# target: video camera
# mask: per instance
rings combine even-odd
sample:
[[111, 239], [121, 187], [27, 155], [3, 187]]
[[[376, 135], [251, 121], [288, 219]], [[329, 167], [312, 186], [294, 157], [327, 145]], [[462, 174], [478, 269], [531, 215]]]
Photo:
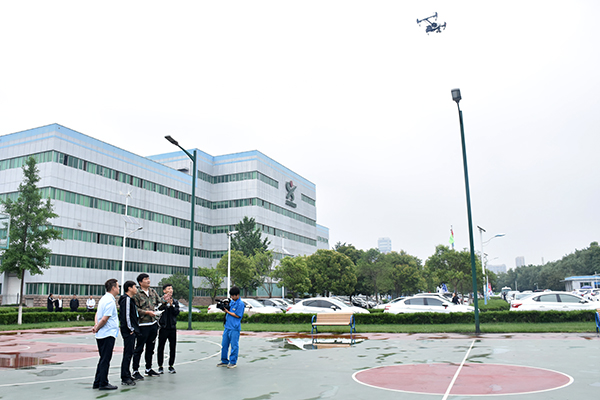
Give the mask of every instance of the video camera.
[[228, 310], [230, 310], [230, 300], [228, 297], [227, 299], [221, 300], [217, 300], [216, 307], [221, 310], [223, 311]]

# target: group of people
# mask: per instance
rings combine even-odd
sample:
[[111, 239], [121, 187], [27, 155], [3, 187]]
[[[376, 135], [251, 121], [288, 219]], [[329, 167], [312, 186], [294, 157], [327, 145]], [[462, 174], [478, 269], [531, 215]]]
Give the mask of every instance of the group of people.
[[[169, 341], [168, 373], [176, 373], [174, 366], [176, 350], [176, 326], [179, 304], [173, 297], [173, 288], [171, 284], [164, 284], [162, 298], [150, 286], [149, 274], [141, 273], [137, 278], [139, 289], [134, 281], [126, 281], [123, 286], [123, 295], [118, 299], [119, 307], [118, 312], [115, 299], [120, 290], [118, 281], [110, 278], [105, 284], [106, 293], [99, 301], [95, 319], [95, 324], [91, 331], [95, 333], [100, 358], [98, 363], [93, 387], [102, 390], [113, 390], [118, 388], [108, 382], [108, 374], [114, 346], [119, 330], [123, 338], [124, 347], [121, 368], [121, 385], [132, 386], [146, 377], [158, 377], [163, 374], [164, 350], [167, 341]], [[152, 364], [156, 339], [159, 341], [157, 355], [158, 373], [152, 369]], [[143, 376], [139, 371], [142, 352], [145, 357], [145, 367]]]
[[[47, 299], [47, 311], [50, 312], [56, 311], [57, 312], [63, 312], [63, 300], [61, 294], [56, 298], [52, 297], [55, 296], [51, 293]], [[77, 297], [74, 293], [69, 303], [69, 307], [71, 312], [77, 312], [80, 304]], [[86, 302], [86, 307], [87, 311], [93, 311], [96, 304], [91, 294]]]

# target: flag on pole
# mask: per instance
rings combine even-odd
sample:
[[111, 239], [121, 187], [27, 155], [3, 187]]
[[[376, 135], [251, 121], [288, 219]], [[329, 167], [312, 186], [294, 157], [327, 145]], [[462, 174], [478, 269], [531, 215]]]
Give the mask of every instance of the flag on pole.
[[448, 291], [447, 287], [445, 283], [442, 284], [442, 289], [444, 293], [447, 293]]
[[449, 239], [449, 243], [452, 245], [452, 249], [454, 249], [454, 235], [452, 225], [451, 228], [451, 234]]

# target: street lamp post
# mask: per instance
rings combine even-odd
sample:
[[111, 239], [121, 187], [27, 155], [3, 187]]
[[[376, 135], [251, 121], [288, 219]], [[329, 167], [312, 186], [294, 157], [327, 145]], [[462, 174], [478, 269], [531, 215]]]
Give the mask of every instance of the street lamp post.
[[231, 238], [233, 235], [238, 233], [238, 231], [230, 231], [227, 233], [228, 237], [228, 261], [227, 282], [227, 291], [226, 296], [230, 295], [229, 294], [230, 289], [231, 285], [231, 271], [230, 273], [231, 265]]
[[121, 282], [120, 280], [121, 288], [121, 295], [125, 294], [124, 293], [124, 286], [125, 262], [126, 240], [127, 236], [128, 237], [132, 234], [138, 231], [143, 229], [143, 227], [139, 226], [135, 229], [127, 233], [127, 223], [135, 223], [139, 225], [139, 222], [135, 219], [128, 216], [128, 201], [132, 194], [129, 192], [125, 194], [120, 192], [120, 194], [124, 194], [126, 197], [125, 211], [123, 216], [124, 224], [123, 244], [122, 259], [122, 265]]
[[181, 149], [193, 162], [192, 184], [191, 207], [191, 216], [190, 239], [190, 250], [189, 273], [189, 286], [188, 309], [188, 330], [192, 330], [192, 312], [193, 290], [193, 283], [194, 243], [195, 217], [195, 191], [196, 185], [197, 163], [197, 151], [193, 150], [193, 155], [179, 145], [179, 143], [169, 135], [165, 136], [168, 141]]
[[479, 228], [480, 236], [481, 251], [480, 255], [482, 268], [484, 279], [484, 301], [487, 305], [487, 301], [488, 277], [486, 271], [486, 265], [484, 261], [484, 245], [488, 243], [493, 239], [497, 237], [501, 237], [506, 235], [503, 233], [497, 234], [491, 238], [484, 242], [482, 234], [487, 231], [483, 227], [477, 226], [478, 230]]
[[476, 334], [480, 334], [478, 301], [477, 290], [477, 282], [475, 260], [472, 220], [471, 211], [470, 194], [468, 177], [467, 158], [462, 112], [459, 103], [461, 99], [460, 89], [451, 89], [452, 98], [456, 103], [458, 108], [460, 125], [464, 171], [466, 194], [468, 221], [469, 237], [471, 257], [473, 294], [474, 298], [474, 310]]

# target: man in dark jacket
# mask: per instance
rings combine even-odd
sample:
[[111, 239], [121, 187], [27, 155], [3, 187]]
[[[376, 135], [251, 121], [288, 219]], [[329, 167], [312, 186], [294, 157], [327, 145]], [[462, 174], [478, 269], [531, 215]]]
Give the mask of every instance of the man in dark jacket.
[[138, 314], [136, 305], [132, 298], [137, 292], [137, 288], [135, 282], [131, 281], [127, 281], [123, 287], [124, 295], [120, 296], [119, 301], [119, 312], [120, 328], [124, 344], [123, 356], [121, 366], [121, 377], [122, 385], [133, 386], [136, 384], [132, 377], [130, 370], [130, 365], [134, 350], [136, 337], [140, 336], [141, 334], [138, 322]]
[[47, 311], [49, 312], [53, 312], [54, 310], [54, 300], [52, 292], [48, 297], [47, 300]]
[[140, 273], [137, 278], [139, 286], [137, 294], [133, 298], [136, 304], [139, 315], [138, 321], [140, 326], [141, 336], [137, 339], [134, 353], [132, 366], [133, 370], [132, 379], [139, 380], [145, 379], [138, 370], [139, 369], [141, 356], [145, 349], [145, 375], [152, 377], [160, 377], [160, 375], [151, 368], [156, 340], [158, 332], [158, 324], [156, 311], [161, 302], [161, 300], [157, 293], [150, 286], [150, 280], [149, 275], [145, 273]]
[[76, 296], [74, 293], [69, 305], [72, 312], [77, 312], [79, 305], [79, 301]]
[[162, 309], [162, 313], [159, 320], [160, 329], [157, 355], [159, 368], [157, 373], [161, 374], [164, 373], [163, 367], [164, 355], [164, 349], [167, 339], [169, 340], [169, 373], [177, 373], [173, 367], [175, 359], [177, 334], [176, 322], [177, 324], [177, 315], [180, 313], [178, 301], [173, 298], [173, 289], [172, 285], [168, 283], [162, 286], [164, 295], [162, 299], [163, 303], [159, 309]]

